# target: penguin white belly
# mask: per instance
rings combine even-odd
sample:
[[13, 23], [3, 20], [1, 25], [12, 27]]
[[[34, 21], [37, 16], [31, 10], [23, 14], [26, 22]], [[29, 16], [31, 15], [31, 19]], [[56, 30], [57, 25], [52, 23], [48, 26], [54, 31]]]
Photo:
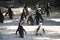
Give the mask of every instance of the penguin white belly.
[[44, 28], [40, 28], [38, 32], [36, 33], [41, 34], [43, 33], [43, 31], [42, 29]]

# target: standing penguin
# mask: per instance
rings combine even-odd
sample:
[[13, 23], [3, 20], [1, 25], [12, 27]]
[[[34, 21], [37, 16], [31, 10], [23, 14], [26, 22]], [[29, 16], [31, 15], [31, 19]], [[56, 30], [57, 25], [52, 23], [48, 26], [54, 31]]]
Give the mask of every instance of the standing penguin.
[[43, 19], [41, 15], [38, 11], [37, 9], [34, 20], [36, 21], [36, 25], [38, 25], [40, 21], [41, 19], [43, 23]]
[[27, 8], [27, 4], [24, 4], [24, 8], [26, 12], [26, 16], [29, 15], [28, 9]]
[[4, 21], [4, 17], [0, 9], [0, 23], [3, 23]]
[[[21, 15], [21, 18], [20, 18], [20, 23], [22, 23], [23, 24], [26, 18], [26, 14], [24, 8], [23, 11]], [[23, 23], [22, 22], [23, 22]]]
[[16, 36], [18, 31], [21, 38], [24, 38], [24, 31], [26, 34], [25, 28], [24, 30], [23, 26], [20, 25], [20, 22], [18, 28], [16, 31]]
[[41, 26], [41, 24], [39, 24], [38, 28], [36, 30], [36, 35], [40, 35], [41, 37], [41, 34], [45, 33], [44, 27], [43, 29]]
[[9, 6], [8, 11], [5, 15], [6, 17], [7, 13], [9, 15], [9, 19], [13, 19], [13, 13], [10, 7]]
[[34, 21], [33, 22], [33, 18], [31, 14], [28, 18], [27, 23], [31, 25], [33, 25]]
[[47, 17], [48, 16], [49, 17], [50, 16], [51, 6], [50, 8], [50, 3], [47, 3], [47, 5], [45, 9]]

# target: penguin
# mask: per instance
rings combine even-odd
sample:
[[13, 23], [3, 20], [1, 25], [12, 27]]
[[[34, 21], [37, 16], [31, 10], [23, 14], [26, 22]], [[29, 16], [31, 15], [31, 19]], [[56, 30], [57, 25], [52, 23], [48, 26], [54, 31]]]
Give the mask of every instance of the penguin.
[[0, 23], [3, 23], [4, 21], [4, 17], [0, 9]]
[[31, 14], [28, 18], [27, 23], [31, 25], [33, 25], [34, 21], [33, 22], [33, 18]]
[[20, 25], [20, 22], [18, 28], [16, 31], [16, 36], [18, 31], [19, 33], [20, 38], [24, 38], [24, 31], [26, 34], [25, 28], [24, 30], [23, 26]]
[[44, 34], [45, 32], [44, 28], [41, 27], [41, 24], [39, 24], [39, 25], [35, 32], [37, 32], [34, 34], [42, 36], [43, 32]]

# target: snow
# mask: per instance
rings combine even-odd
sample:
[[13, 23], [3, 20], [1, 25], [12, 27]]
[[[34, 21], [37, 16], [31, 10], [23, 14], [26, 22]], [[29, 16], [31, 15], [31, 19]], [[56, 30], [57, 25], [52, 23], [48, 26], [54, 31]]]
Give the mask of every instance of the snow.
[[[40, 26], [45, 29], [45, 33], [42, 34], [42, 36], [38, 35], [36, 37], [35, 32], [35, 31], [38, 26], [39, 25], [26, 25], [28, 24], [24, 25], [26, 24], [22, 25], [23, 27], [27, 32], [28, 33], [24, 35], [24, 38], [19, 38], [19, 35], [15, 35], [16, 29], [18, 28], [19, 18], [18, 16], [17, 19], [15, 18], [12, 20], [7, 19], [9, 20], [7, 20], [6, 18], [3, 24], [1, 22], [0, 25], [0, 40], [60, 40], [60, 18], [59, 17], [60, 15], [55, 13], [53, 15], [52, 13], [50, 17], [43, 16], [44, 20], [43, 24]], [[59, 16], [56, 16], [57, 15]]]

